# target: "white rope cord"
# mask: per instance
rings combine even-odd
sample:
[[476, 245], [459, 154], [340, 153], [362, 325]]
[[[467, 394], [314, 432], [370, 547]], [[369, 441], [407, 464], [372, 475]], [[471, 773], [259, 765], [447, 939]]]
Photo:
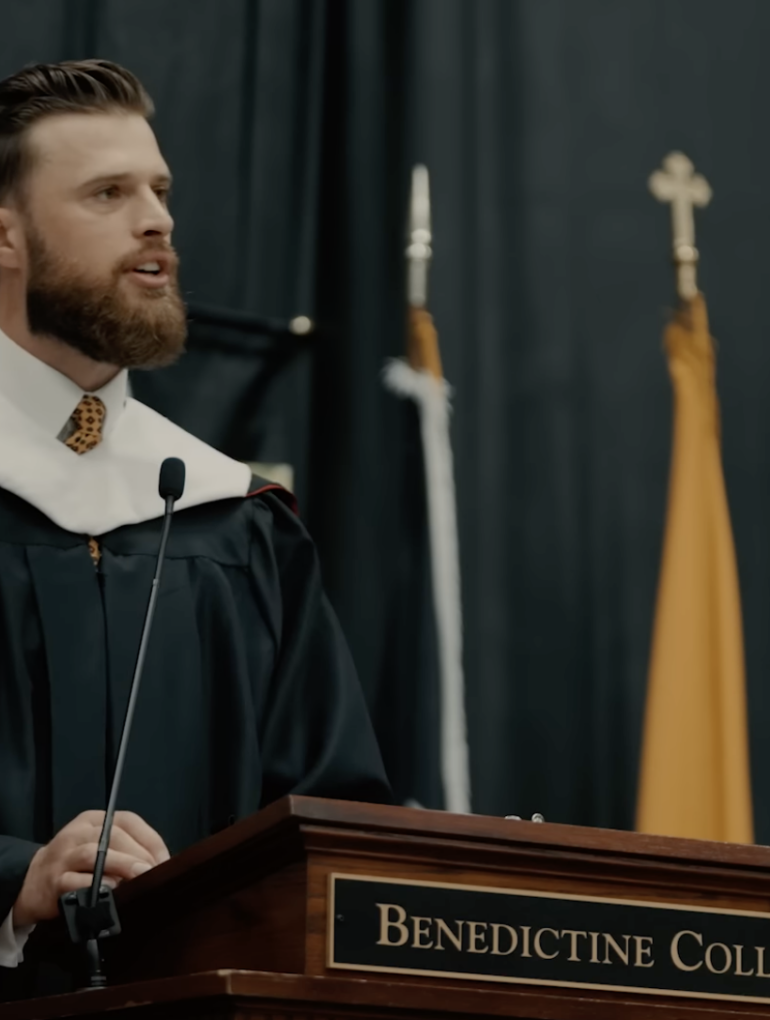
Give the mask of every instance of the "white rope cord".
[[438, 380], [428, 372], [413, 370], [404, 359], [393, 359], [386, 364], [383, 375], [386, 388], [400, 397], [413, 399], [417, 403], [420, 419], [424, 458], [429, 527], [433, 600], [437, 635], [441, 693], [441, 770], [446, 810], [457, 813], [470, 813], [470, 782], [462, 650], [462, 617], [455, 485], [449, 423], [451, 389], [445, 380]]

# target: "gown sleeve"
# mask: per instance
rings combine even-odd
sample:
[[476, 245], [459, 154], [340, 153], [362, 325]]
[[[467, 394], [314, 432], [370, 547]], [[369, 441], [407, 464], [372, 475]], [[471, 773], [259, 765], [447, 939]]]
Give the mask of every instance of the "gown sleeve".
[[11, 968], [17, 968], [23, 961], [23, 953], [24, 947], [34, 926], [26, 926], [20, 929], [13, 928], [13, 911], [10, 911], [0, 926], [0, 967]]
[[392, 795], [357, 674], [338, 621], [322, 588], [320, 569], [314, 544], [299, 519], [277, 496], [269, 492], [255, 500], [256, 525], [252, 544], [251, 567], [257, 591], [261, 593], [262, 609], [272, 623], [278, 655], [260, 718], [263, 771], [262, 807], [288, 793], [370, 802], [392, 803]]
[[[13, 837], [0, 835], [0, 921], [4, 921], [10, 913], [23, 884], [30, 863], [34, 855], [40, 847], [39, 844]], [[0, 959], [0, 966], [4, 965]]]

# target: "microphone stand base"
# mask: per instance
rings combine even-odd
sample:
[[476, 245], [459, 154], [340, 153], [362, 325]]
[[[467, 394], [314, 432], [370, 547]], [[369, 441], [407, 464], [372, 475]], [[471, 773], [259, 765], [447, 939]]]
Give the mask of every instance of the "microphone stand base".
[[86, 888], [64, 894], [59, 898], [59, 907], [72, 942], [84, 946], [84, 954], [87, 967], [87, 988], [92, 989], [106, 987], [107, 981], [102, 969], [102, 960], [98, 940], [120, 934], [121, 927], [112, 891], [109, 887], [102, 885], [96, 904], [91, 906], [92, 889]]

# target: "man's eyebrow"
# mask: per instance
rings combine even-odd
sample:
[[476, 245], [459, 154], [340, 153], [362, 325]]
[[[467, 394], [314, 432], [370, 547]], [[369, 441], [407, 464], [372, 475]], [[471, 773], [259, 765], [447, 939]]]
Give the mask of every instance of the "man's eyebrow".
[[[105, 174], [89, 179], [81, 185], [81, 190], [88, 190], [94, 187], [115, 183], [124, 183], [136, 177], [136, 175], [126, 172], [121, 173]], [[160, 173], [152, 176], [152, 183], [154, 186], [161, 185], [166, 187], [170, 187], [172, 183], [172, 176], [168, 173]]]

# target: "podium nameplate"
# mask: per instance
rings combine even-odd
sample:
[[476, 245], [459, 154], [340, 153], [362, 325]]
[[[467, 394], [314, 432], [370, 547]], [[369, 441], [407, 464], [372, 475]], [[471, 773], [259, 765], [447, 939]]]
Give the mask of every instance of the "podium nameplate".
[[339, 874], [330, 877], [327, 967], [331, 968], [501, 982], [770, 1003], [770, 914], [665, 903]]

